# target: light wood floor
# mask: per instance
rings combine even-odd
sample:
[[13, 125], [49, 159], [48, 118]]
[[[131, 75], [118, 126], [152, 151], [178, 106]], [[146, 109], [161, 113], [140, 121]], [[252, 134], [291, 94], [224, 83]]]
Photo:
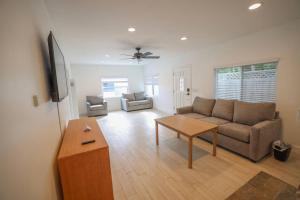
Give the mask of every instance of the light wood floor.
[[294, 149], [288, 162], [284, 163], [274, 160], [271, 156], [258, 163], [254, 163], [246, 159], [232, 153], [221, 148], [217, 148], [217, 157], [211, 156], [212, 145], [206, 142], [196, 138], [194, 139], [193, 156], [193, 169], [188, 169], [187, 164], [187, 142], [183, 136], [178, 140], [175, 133], [163, 127], [159, 126], [160, 134], [160, 147], [155, 146], [155, 125], [153, 119], [164, 115], [152, 110], [147, 110], [127, 113], [122, 111], [110, 113], [106, 116], [98, 119], [110, 147], [110, 152], [113, 182], [114, 196], [116, 200], [123, 199], [156, 199], [154, 200], [164, 199], [177, 200], [175, 199], [204, 200], [225, 199], [260, 171], [264, 171], [289, 183], [295, 186], [300, 185], [300, 151]]

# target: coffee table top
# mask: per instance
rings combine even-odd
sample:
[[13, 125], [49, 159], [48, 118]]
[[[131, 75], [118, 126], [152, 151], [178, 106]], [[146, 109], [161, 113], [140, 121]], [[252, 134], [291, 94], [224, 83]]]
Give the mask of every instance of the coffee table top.
[[169, 116], [155, 119], [156, 122], [167, 127], [168, 128], [178, 132], [189, 137], [193, 137], [212, 130], [216, 129], [218, 126], [214, 124], [206, 122], [204, 122], [200, 120], [187, 117], [186, 117], [182, 115], [172, 115], [174, 116]]

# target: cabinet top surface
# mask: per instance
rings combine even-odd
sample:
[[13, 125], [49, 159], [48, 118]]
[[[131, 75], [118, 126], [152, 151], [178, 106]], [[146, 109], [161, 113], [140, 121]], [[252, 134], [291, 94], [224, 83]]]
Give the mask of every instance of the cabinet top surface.
[[[108, 147], [107, 143], [97, 122], [95, 118], [80, 118], [82, 119], [71, 120], [69, 121], [68, 126], [66, 129], [62, 142], [61, 147], [59, 151], [58, 158], [59, 159], [67, 157], [86, 152], [100, 149]], [[82, 142], [90, 140], [96, 140], [94, 141], [96, 142], [83, 145], [82, 146]], [[92, 129], [88, 132], [84, 132], [84, 130], [88, 125]]]

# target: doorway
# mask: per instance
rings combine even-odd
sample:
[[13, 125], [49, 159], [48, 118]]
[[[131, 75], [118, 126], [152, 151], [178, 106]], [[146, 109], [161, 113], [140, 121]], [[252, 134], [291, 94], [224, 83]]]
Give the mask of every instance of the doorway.
[[191, 88], [192, 86], [191, 71], [191, 67], [186, 67], [188, 68], [183, 68], [175, 69], [173, 72], [173, 99], [174, 104], [173, 106], [174, 112], [176, 112], [176, 108], [187, 106], [190, 106], [192, 103], [192, 92]]

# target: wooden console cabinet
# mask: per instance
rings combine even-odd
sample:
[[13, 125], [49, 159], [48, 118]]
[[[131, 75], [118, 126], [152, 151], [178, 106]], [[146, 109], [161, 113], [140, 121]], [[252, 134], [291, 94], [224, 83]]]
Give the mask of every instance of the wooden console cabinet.
[[[71, 120], [69, 123], [63, 138], [62, 144], [58, 156], [58, 166], [60, 178], [64, 196], [64, 200], [113, 200], [113, 194], [111, 172], [110, 166], [109, 151], [108, 145], [95, 118], [82, 118], [84, 119]], [[93, 143], [82, 145], [82, 141], [95, 140], [95, 142]], [[92, 127], [90, 132], [83, 132], [86, 126]]]

